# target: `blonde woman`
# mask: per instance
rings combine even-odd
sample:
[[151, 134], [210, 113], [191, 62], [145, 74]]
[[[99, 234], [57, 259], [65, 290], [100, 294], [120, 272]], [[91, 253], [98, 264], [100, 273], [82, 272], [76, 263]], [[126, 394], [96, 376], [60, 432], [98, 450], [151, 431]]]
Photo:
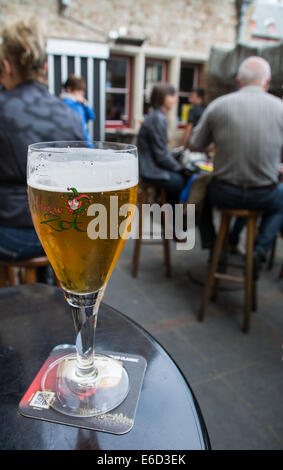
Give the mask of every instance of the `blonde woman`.
[[42, 141], [69, 140], [84, 140], [81, 122], [78, 116], [59, 99], [49, 93], [46, 84], [47, 69], [45, 47], [45, 38], [42, 32], [42, 26], [35, 17], [25, 20], [21, 20], [10, 26], [6, 26], [0, 34], [2, 38], [2, 43], [0, 47], [0, 80], [3, 88], [0, 92], [0, 260], [14, 260], [25, 259], [43, 254], [43, 250], [34, 230], [28, 206], [26, 186], [26, 175], [27, 149], [29, 144]]

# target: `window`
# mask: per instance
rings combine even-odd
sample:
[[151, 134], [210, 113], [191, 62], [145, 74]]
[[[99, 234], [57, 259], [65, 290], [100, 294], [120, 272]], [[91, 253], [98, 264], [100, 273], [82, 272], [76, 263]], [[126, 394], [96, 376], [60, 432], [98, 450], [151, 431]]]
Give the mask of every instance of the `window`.
[[199, 66], [186, 63], [182, 63], [180, 73], [179, 95], [178, 110], [178, 120], [179, 124], [185, 124], [187, 121], [188, 113], [190, 108], [189, 101], [189, 93], [193, 88], [198, 86], [199, 78]]
[[163, 82], [167, 81], [168, 69], [167, 62], [153, 59], [146, 59], [145, 65], [144, 86], [144, 96], [143, 111], [144, 115], [149, 112], [150, 96], [153, 87], [159, 82]]
[[130, 127], [130, 109], [131, 87], [131, 59], [127, 57], [112, 56], [107, 62], [106, 79], [106, 127], [121, 127], [123, 126]]

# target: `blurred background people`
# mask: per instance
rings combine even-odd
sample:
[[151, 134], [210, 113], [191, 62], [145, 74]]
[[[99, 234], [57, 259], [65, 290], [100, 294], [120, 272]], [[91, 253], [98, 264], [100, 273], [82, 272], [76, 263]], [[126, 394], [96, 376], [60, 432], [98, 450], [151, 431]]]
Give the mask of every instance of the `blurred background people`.
[[95, 114], [93, 109], [89, 105], [85, 97], [86, 83], [82, 78], [75, 75], [71, 74], [68, 78], [64, 85], [65, 93], [61, 94], [61, 98], [64, 103], [72, 109], [79, 115], [82, 122], [83, 129], [85, 140], [91, 143], [87, 125], [89, 121], [95, 119]]
[[189, 112], [187, 124], [185, 128], [182, 145], [186, 147], [188, 143], [193, 129], [198, 123], [203, 113], [205, 108], [204, 103], [204, 90], [196, 88], [192, 90], [189, 95], [189, 102], [192, 106]]
[[150, 103], [153, 110], [146, 116], [138, 134], [137, 143], [139, 154], [140, 175], [143, 181], [149, 182], [158, 188], [164, 188], [167, 194], [168, 202], [176, 205], [179, 201], [179, 195], [187, 181], [183, 173], [183, 167], [171, 154], [168, 147], [167, 127], [168, 123], [167, 120], [168, 112], [174, 107], [177, 102], [176, 92], [173, 86], [165, 83], [162, 83], [155, 86], [151, 93]]
[[[267, 93], [271, 79], [271, 73], [270, 64], [260, 57], [249, 57], [240, 65], [237, 77], [237, 81], [239, 90], [214, 100], [206, 109], [198, 125], [193, 131], [190, 141], [190, 147], [192, 151], [206, 148], [213, 140], [216, 150], [213, 177], [208, 187], [206, 203], [200, 221], [200, 230], [203, 248], [212, 248], [215, 240], [215, 232], [212, 216], [212, 210], [213, 206], [223, 209], [242, 209], [259, 211], [263, 213], [258, 235], [255, 242], [254, 255], [254, 277], [258, 277], [261, 264], [266, 258], [267, 253], [271, 247], [274, 239], [282, 224], [283, 210], [282, 200], [278, 186], [279, 166], [283, 149], [283, 105], [282, 100]], [[235, 244], [241, 227], [241, 221], [237, 220], [234, 228], [229, 239]]]
[[2, 41], [0, 48], [0, 69], [1, 83], [4, 88], [0, 93], [0, 260], [18, 260], [43, 255], [44, 253], [33, 226], [28, 205], [26, 174], [28, 145], [33, 143], [60, 140], [84, 140], [84, 135], [80, 119], [76, 113], [69, 108], [59, 99], [49, 93], [46, 84], [47, 69], [45, 47], [45, 39], [42, 25], [36, 18], [32, 17], [5, 27], [1, 33]]

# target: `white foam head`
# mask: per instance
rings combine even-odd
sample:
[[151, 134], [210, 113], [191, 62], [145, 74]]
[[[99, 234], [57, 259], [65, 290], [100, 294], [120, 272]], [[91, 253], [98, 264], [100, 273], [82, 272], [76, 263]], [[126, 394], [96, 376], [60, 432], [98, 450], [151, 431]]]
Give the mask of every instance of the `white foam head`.
[[78, 192], [93, 192], [112, 191], [128, 188], [138, 184], [138, 166], [137, 157], [130, 153], [116, 152], [112, 150], [100, 149], [73, 148], [57, 149], [55, 153], [53, 149], [44, 148], [40, 152], [29, 150], [28, 178], [27, 181], [29, 186], [43, 190], [63, 192], [69, 187], [75, 187]]

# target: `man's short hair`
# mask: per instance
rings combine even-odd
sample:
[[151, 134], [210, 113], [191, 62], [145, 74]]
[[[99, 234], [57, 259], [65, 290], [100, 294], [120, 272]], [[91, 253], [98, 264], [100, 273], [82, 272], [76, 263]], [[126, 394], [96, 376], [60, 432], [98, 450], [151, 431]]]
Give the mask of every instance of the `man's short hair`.
[[267, 80], [270, 80], [271, 76], [271, 69], [269, 64], [266, 60], [261, 57], [257, 56], [250, 56], [243, 61], [240, 66], [238, 71], [237, 78], [240, 83], [244, 85], [247, 85], [254, 82], [259, 82], [264, 85]]
[[167, 83], [160, 83], [153, 87], [150, 98], [150, 103], [153, 108], [156, 109], [160, 108], [164, 104], [165, 98], [168, 94], [173, 96], [177, 93], [176, 92], [175, 88], [171, 85]]
[[68, 88], [72, 90], [73, 91], [77, 90], [81, 90], [85, 91], [86, 87], [86, 84], [82, 77], [77, 77], [77, 76], [73, 74], [71, 74], [66, 81], [64, 85], [65, 90], [66, 89]]
[[193, 88], [191, 91], [192, 94], [193, 92], [196, 93], [197, 96], [203, 100], [204, 100], [205, 94], [205, 93], [204, 89], [200, 88]]

